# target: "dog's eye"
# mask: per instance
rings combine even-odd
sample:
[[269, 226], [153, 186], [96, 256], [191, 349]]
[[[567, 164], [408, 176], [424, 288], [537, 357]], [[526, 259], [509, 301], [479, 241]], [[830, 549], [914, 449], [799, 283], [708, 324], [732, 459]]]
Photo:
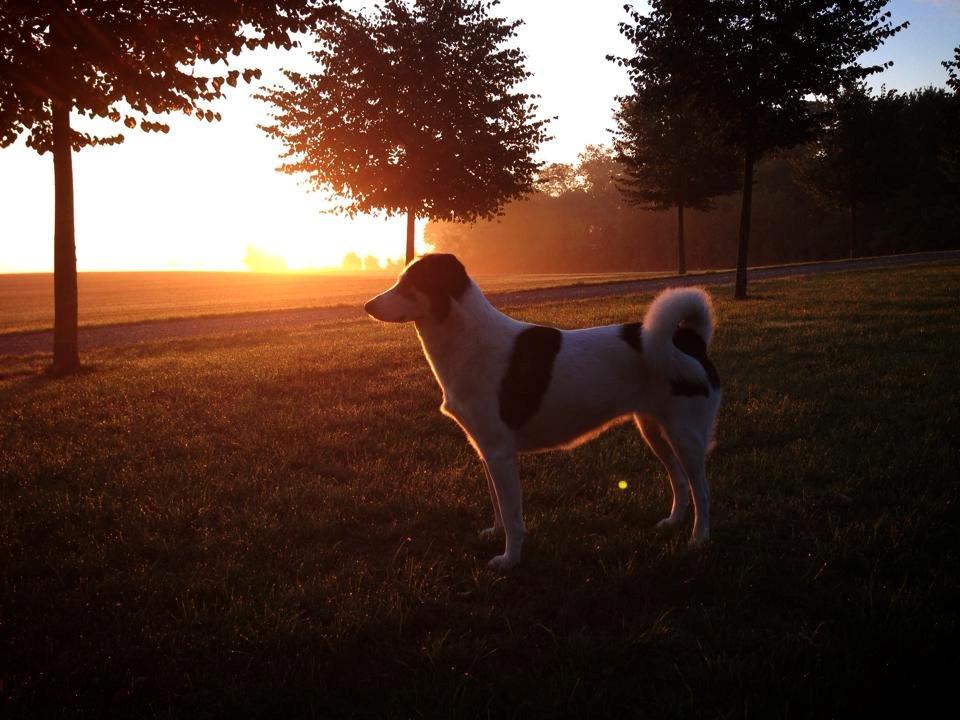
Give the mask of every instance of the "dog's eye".
[[406, 278], [400, 280], [397, 286], [397, 292], [404, 297], [411, 300], [415, 299], [415, 294], [412, 282]]

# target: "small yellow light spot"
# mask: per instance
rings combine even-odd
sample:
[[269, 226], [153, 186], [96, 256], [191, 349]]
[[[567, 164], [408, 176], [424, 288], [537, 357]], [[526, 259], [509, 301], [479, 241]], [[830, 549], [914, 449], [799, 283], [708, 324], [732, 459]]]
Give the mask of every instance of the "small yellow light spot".
[[628, 483], [624, 480], [618, 481], [618, 485], [619, 489], [623, 490], [627, 489], [628, 485]]

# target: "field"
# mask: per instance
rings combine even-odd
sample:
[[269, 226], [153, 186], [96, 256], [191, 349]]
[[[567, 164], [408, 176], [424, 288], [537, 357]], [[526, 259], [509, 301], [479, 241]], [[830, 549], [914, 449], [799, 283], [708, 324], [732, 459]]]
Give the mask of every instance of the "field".
[[[95, 272], [78, 274], [79, 323], [84, 326], [285, 309], [320, 307], [349, 304], [357, 306], [392, 283], [396, 275], [385, 273], [363, 274], [267, 274], [215, 272], [140, 272], [118, 273]], [[0, 333], [33, 331], [51, 329], [53, 322], [53, 276], [49, 274], [0, 274]], [[476, 280], [486, 291], [500, 291], [562, 286], [578, 283], [600, 283], [660, 276], [667, 273], [591, 273], [575, 275], [563, 274], [500, 276], [481, 276]]]
[[[752, 285], [754, 300], [733, 304], [727, 287], [716, 291], [721, 323], [712, 353], [725, 383], [716, 450], [707, 463], [714, 498], [712, 540], [702, 551], [689, 551], [684, 532], [660, 534], [651, 527], [669, 508], [665, 473], [627, 425], [574, 452], [527, 457], [521, 465], [529, 530], [523, 565], [504, 577], [484, 565], [500, 548], [477, 537], [491, 515], [480, 465], [457, 429], [436, 411], [441, 399], [411, 328], [360, 322], [145, 345], [90, 354], [81, 376], [51, 380], [42, 357], [0, 358], [0, 715], [5, 717], [630, 718], [920, 716], [953, 694], [960, 596], [960, 389], [957, 377], [959, 267], [859, 272]], [[566, 327], [638, 320], [649, 298], [611, 298], [523, 308], [522, 317]]]

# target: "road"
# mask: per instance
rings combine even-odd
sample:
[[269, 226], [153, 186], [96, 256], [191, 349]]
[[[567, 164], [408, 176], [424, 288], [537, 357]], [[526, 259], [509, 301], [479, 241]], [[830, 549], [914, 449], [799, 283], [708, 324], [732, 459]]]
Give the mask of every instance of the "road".
[[[332, 321], [358, 319], [364, 316], [361, 307], [327, 307], [273, 311], [80, 328], [79, 341], [81, 351], [134, 344], [147, 341], [192, 338], [274, 328], [285, 328]], [[629, 281], [494, 293], [488, 296], [497, 307], [514, 307], [551, 302], [615, 296], [628, 296], [653, 291], [667, 287], [692, 285], [709, 286], [731, 284], [735, 273], [731, 270], [700, 275], [674, 276]], [[847, 260], [754, 268], [749, 270], [749, 281], [776, 279], [845, 271], [927, 264], [960, 264], [960, 251], [942, 251]], [[52, 351], [52, 331], [0, 335], [0, 355], [15, 355]]]

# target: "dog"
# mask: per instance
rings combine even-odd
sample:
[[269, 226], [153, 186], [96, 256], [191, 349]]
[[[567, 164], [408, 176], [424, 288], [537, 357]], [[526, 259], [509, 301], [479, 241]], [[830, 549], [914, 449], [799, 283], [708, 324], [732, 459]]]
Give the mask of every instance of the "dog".
[[660, 293], [649, 307], [642, 322], [567, 330], [517, 321], [494, 308], [453, 254], [428, 254], [410, 262], [392, 287], [365, 303], [364, 310], [375, 319], [389, 323], [414, 322], [426, 358], [444, 394], [440, 411], [460, 425], [482, 461], [494, 510], [494, 525], [480, 533], [486, 537], [505, 534], [505, 552], [489, 560], [490, 567], [505, 570], [519, 563], [525, 534], [516, 454], [578, 446], [615, 424], [633, 419], [650, 448], [666, 468], [673, 494], [671, 513], [656, 525], [667, 529], [684, 521], [691, 494], [695, 513], [690, 545], [700, 545], [709, 539], [709, 491], [704, 467], [721, 395], [718, 372], [706, 353], [716, 326], [710, 296], [700, 288], [671, 289]]

